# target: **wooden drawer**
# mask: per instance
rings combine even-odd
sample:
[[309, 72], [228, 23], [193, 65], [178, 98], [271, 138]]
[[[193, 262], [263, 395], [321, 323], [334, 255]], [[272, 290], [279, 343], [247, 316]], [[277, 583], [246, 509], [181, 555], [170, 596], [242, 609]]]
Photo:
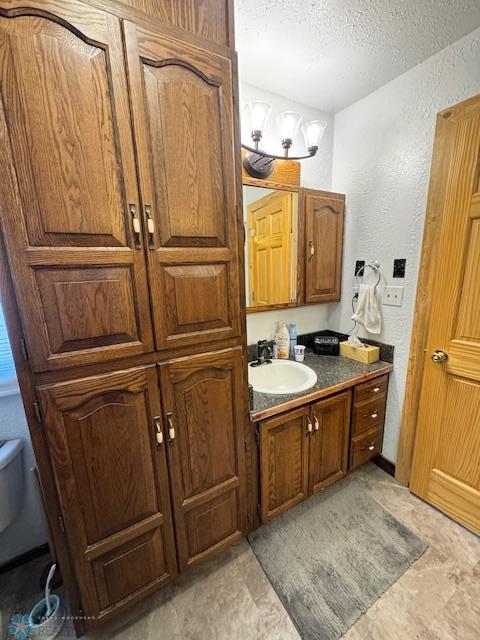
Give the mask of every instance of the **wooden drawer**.
[[380, 426], [355, 437], [351, 440], [349, 469], [354, 469], [379, 454], [381, 450], [383, 437], [383, 426]]
[[386, 397], [385, 395], [381, 395], [365, 402], [355, 403], [353, 409], [351, 435], [354, 436], [369, 430], [375, 427], [379, 427], [383, 426], [385, 415]]
[[382, 395], [386, 395], [388, 380], [388, 374], [376, 378], [355, 386], [354, 391], [354, 401], [355, 403], [364, 401]]

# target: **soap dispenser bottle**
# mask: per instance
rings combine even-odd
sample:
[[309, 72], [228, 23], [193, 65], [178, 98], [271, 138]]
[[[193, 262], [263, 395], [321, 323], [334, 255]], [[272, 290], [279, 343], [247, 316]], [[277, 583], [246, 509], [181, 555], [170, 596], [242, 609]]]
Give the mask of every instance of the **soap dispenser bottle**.
[[288, 327], [286, 322], [280, 323], [276, 338], [278, 349], [278, 359], [289, 359], [290, 337]]

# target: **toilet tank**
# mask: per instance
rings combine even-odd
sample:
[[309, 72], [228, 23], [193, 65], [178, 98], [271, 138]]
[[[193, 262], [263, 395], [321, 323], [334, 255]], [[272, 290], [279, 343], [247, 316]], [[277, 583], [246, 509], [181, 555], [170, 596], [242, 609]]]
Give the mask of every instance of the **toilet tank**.
[[23, 446], [22, 439], [16, 439], [0, 442], [0, 531], [2, 531], [13, 521], [19, 510], [22, 502], [23, 492], [22, 450]]

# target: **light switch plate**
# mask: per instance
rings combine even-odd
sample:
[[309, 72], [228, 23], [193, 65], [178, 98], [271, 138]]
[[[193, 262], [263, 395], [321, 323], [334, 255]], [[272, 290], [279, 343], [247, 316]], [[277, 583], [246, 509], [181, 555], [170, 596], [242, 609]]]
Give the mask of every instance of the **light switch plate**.
[[393, 306], [402, 306], [403, 304], [404, 286], [388, 286], [384, 288], [383, 297], [383, 304]]

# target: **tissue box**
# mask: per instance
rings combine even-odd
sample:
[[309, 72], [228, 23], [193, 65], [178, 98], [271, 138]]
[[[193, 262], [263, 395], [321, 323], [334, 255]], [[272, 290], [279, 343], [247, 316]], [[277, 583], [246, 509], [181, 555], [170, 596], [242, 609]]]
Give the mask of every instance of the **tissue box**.
[[360, 362], [368, 364], [376, 362], [379, 360], [379, 354], [380, 350], [379, 347], [370, 345], [365, 345], [365, 347], [353, 347], [346, 341], [340, 343], [340, 353], [341, 355]]

